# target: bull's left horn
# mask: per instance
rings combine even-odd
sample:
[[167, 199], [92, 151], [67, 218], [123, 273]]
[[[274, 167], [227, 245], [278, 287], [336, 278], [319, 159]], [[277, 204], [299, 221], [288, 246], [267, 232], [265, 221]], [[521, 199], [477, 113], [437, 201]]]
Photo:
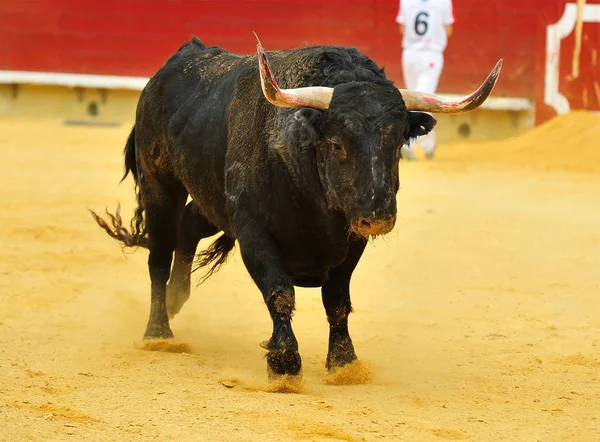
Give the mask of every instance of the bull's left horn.
[[500, 59], [483, 84], [474, 92], [468, 96], [458, 100], [453, 100], [436, 95], [400, 89], [400, 92], [406, 105], [406, 109], [410, 111], [419, 111], [435, 113], [447, 113], [447, 114], [468, 112], [477, 108], [484, 103], [492, 91], [498, 79], [502, 65], [502, 59]]
[[333, 94], [334, 89], [329, 87], [320, 87], [316, 86], [290, 89], [280, 89], [271, 69], [265, 52], [255, 32], [254, 34], [257, 39], [257, 47], [259, 63], [261, 84], [263, 93], [267, 100], [272, 104], [279, 107], [290, 108], [309, 107], [324, 110], [329, 107]]

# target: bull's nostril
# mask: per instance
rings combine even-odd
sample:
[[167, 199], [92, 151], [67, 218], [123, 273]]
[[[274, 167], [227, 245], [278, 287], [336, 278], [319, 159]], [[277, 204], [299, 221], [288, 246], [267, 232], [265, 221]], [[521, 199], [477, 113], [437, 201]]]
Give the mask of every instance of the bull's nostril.
[[394, 226], [396, 217], [394, 215], [382, 214], [378, 217], [357, 217], [352, 221], [351, 225], [354, 232], [364, 237], [384, 235], [390, 232]]
[[364, 218], [359, 221], [359, 227], [365, 229], [369, 229], [371, 226], [371, 224]]

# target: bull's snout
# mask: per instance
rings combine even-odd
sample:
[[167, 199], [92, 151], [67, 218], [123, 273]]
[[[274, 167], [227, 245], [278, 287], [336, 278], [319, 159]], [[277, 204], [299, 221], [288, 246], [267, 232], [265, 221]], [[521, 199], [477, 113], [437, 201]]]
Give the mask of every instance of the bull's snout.
[[389, 233], [395, 225], [396, 217], [391, 215], [386, 216], [376, 217], [358, 217], [351, 222], [351, 229], [357, 234], [367, 238], [371, 236], [377, 236]]

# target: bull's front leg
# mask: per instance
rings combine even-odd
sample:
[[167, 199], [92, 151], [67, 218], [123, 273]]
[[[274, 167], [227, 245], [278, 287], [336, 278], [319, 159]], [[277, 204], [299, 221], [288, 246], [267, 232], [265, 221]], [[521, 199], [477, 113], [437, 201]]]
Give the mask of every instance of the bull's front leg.
[[236, 217], [236, 231], [243, 261], [253, 280], [261, 291], [273, 322], [273, 331], [270, 340], [261, 345], [268, 350], [267, 358], [268, 372], [271, 377], [281, 375], [299, 375], [301, 371], [301, 358], [298, 351], [298, 343], [291, 326], [291, 320], [295, 305], [294, 285], [284, 269], [282, 257], [277, 245], [273, 239], [255, 219], [246, 213], [239, 213]]
[[350, 280], [353, 272], [361, 257], [366, 245], [366, 239], [357, 239], [351, 243], [348, 255], [345, 261], [337, 267], [330, 270], [328, 282], [322, 287], [322, 298], [330, 328], [328, 353], [326, 361], [326, 367], [330, 372], [357, 359], [354, 347], [348, 331], [348, 317], [352, 309], [350, 297]]

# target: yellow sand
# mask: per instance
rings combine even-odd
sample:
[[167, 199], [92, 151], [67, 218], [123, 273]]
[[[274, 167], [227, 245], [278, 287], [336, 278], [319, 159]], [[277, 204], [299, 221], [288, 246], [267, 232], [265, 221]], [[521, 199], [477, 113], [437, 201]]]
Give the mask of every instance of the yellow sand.
[[455, 440], [492, 441], [598, 441], [600, 432], [600, 193], [598, 117], [577, 112], [555, 120], [513, 141], [440, 147], [436, 161], [402, 164], [398, 223], [393, 233], [370, 244], [351, 284], [354, 307], [349, 326], [361, 362], [332, 377], [324, 370], [328, 328], [318, 290], [298, 289], [294, 326], [304, 363], [302, 381], [294, 387], [268, 383], [263, 349], [258, 345], [272, 333], [269, 315], [238, 254], [198, 289], [171, 324], [178, 344], [164, 348], [184, 353], [142, 351], [139, 347], [150, 307], [146, 250], [126, 253], [94, 224], [86, 209], [114, 208], [119, 200], [126, 215], [135, 207], [131, 179], [118, 186], [123, 167], [122, 150], [130, 128], [65, 128], [57, 122], [0, 119], [0, 427], [2, 440], [191, 441], [368, 441], [377, 440], [432, 441]]
[[582, 111], [575, 111], [546, 122], [524, 134], [508, 140], [494, 141], [483, 143], [466, 143], [440, 147], [438, 154], [438, 161], [446, 161], [459, 162], [464, 164], [484, 162], [495, 166], [516, 166], [533, 170], [544, 171], [564, 171], [578, 173], [589, 173], [596, 174], [600, 172], [600, 116]]

